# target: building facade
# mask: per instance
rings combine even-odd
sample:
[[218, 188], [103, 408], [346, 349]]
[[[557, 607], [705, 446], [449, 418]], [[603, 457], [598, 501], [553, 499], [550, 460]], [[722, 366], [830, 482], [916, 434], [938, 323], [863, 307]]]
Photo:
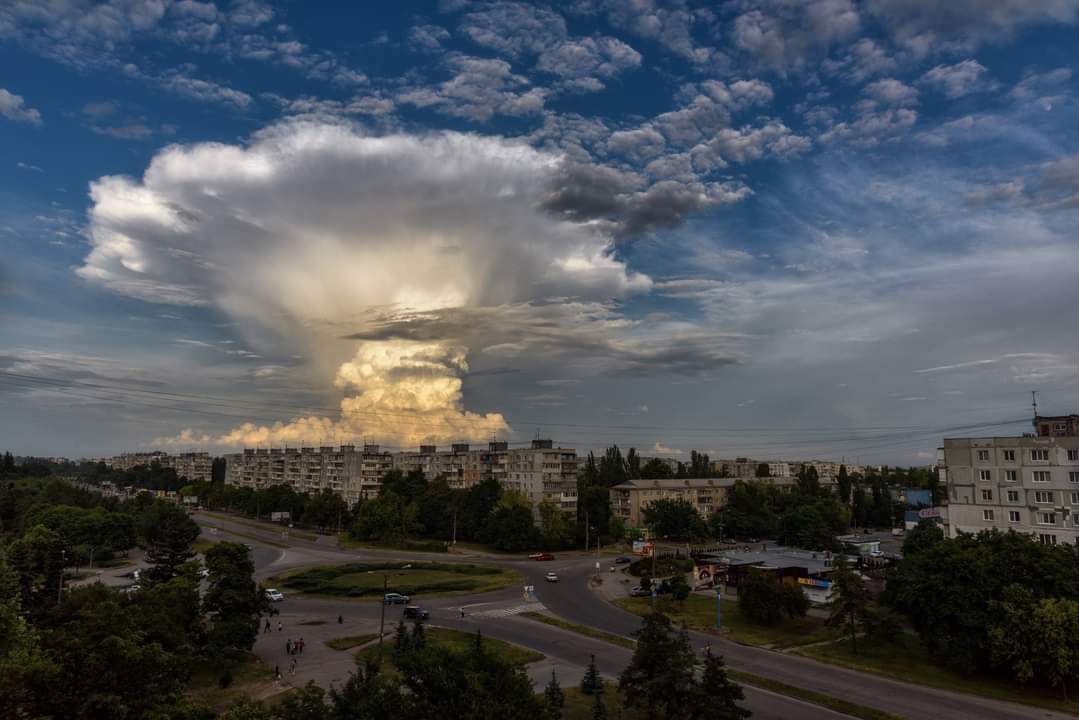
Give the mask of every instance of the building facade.
[[[660, 500], [681, 500], [690, 503], [703, 518], [708, 518], [713, 512], [726, 506], [730, 487], [743, 478], [691, 478], [681, 479], [632, 480], [612, 487], [610, 491], [611, 512], [625, 523], [627, 527], [636, 528], [643, 527], [643, 511], [652, 504]], [[791, 478], [770, 478], [761, 481], [788, 487], [792, 484]]]
[[185, 478], [190, 482], [210, 482], [212, 477], [212, 459], [208, 452], [194, 452], [174, 454], [158, 451], [145, 453], [125, 453], [103, 460], [107, 465], [117, 470], [129, 470], [141, 465], [149, 465], [156, 462], [163, 468], [172, 468], [179, 478]]
[[948, 498], [948, 534], [953, 537], [960, 532], [976, 532], [987, 529], [1012, 530], [1032, 534], [1045, 544], [1075, 543], [1079, 534], [1079, 437], [1024, 437], [944, 439], [943, 451]]
[[1036, 416], [1032, 423], [1038, 437], [1079, 437], [1079, 415], [1073, 414], [1064, 416]]
[[361, 450], [352, 445], [343, 445], [337, 448], [331, 446], [295, 448], [247, 449], [242, 452], [226, 455], [225, 484], [260, 489], [279, 484], [287, 484], [299, 493], [316, 493], [324, 489], [329, 489], [341, 495], [351, 507], [362, 498], [377, 496], [383, 475], [394, 467], [391, 453], [380, 451], [379, 445], [364, 445]]

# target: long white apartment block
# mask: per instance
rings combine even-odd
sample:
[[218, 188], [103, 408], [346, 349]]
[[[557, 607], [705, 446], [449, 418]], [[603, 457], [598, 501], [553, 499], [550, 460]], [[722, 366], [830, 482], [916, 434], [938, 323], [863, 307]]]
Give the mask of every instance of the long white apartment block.
[[149, 466], [156, 461], [161, 467], [174, 469], [178, 477], [185, 478], [191, 482], [210, 482], [212, 471], [212, 459], [208, 452], [193, 452], [174, 454], [158, 451], [139, 453], [125, 453], [103, 460], [107, 465], [117, 470], [128, 470], [141, 465]]
[[1022, 437], [945, 439], [943, 447], [944, 472], [948, 490], [948, 534], [954, 537], [960, 532], [976, 532], [992, 528], [1030, 533], [1046, 544], [1075, 543], [1079, 537], [1079, 437]]

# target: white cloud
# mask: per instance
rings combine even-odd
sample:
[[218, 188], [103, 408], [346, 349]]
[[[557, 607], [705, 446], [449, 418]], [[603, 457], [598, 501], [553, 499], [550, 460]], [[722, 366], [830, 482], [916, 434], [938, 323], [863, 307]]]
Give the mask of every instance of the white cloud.
[[430, 107], [447, 115], [466, 118], [478, 122], [488, 121], [493, 115], [522, 116], [540, 114], [543, 110], [548, 92], [541, 88], [530, 87], [528, 79], [513, 72], [510, 64], [504, 60], [474, 57], [453, 52], [444, 58], [444, 66], [454, 73], [453, 77], [435, 86], [417, 86], [402, 91], [396, 98], [398, 102], [419, 107]]
[[893, 78], [885, 78], [866, 85], [863, 89], [863, 93], [879, 102], [884, 104], [901, 106], [917, 104], [918, 100], [918, 90]]
[[977, 92], [992, 90], [993, 84], [982, 77], [987, 69], [975, 60], [969, 59], [952, 65], [938, 65], [925, 73], [921, 78], [921, 82], [932, 86], [949, 98], [954, 99]]
[[812, 59], [829, 51], [832, 46], [855, 36], [859, 31], [861, 23], [857, 7], [849, 0], [808, 0], [804, 2], [790, 2], [786, 0], [765, 0], [750, 4], [751, 9], [735, 18], [732, 31], [734, 45], [752, 57], [755, 62], [781, 72], [802, 68]]
[[23, 96], [12, 93], [4, 88], [0, 88], [0, 114], [10, 120], [16, 122], [22, 122], [37, 126], [42, 125], [41, 115], [39, 111], [26, 105]]

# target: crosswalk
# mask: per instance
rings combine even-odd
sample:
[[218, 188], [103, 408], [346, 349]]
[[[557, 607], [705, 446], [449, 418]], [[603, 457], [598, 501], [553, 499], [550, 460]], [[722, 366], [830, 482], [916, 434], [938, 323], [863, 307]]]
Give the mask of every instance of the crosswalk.
[[509, 607], [496, 608], [468, 613], [468, 616], [474, 618], [486, 618], [507, 617], [527, 612], [541, 612], [546, 608], [540, 603], [536, 602]]

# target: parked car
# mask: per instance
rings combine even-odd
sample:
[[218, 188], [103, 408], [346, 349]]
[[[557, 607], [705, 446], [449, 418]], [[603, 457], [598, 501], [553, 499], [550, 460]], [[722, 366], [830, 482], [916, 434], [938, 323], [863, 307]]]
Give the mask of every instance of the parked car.
[[554, 572], [548, 572], [545, 576], [545, 580], [548, 582], [558, 582], [559, 578], [558, 574]]
[[404, 608], [403, 617], [407, 619], [416, 619], [427, 620], [430, 612], [415, 605], [408, 605]]
[[869, 556], [875, 558], [881, 558], [885, 557], [885, 553], [881, 550], [869, 551]]
[[198, 575], [201, 579], [205, 579], [209, 577], [209, 572], [208, 568], [203, 567], [198, 571]]
[[620, 556], [614, 560], [614, 564], [628, 564], [632, 562], [631, 558], [624, 556]]
[[535, 553], [528, 556], [529, 559], [536, 561], [551, 561], [555, 560], [555, 556], [549, 553]]
[[266, 598], [272, 602], [279, 602], [284, 600], [284, 595], [278, 590], [274, 588], [267, 588], [265, 591]]
[[631, 588], [629, 592], [630, 597], [648, 597], [651, 595], [651, 591], [643, 588], [639, 585], [638, 585]]
[[384, 594], [384, 604], [389, 605], [402, 604], [407, 605], [410, 601], [410, 597], [408, 596], [393, 592]]

